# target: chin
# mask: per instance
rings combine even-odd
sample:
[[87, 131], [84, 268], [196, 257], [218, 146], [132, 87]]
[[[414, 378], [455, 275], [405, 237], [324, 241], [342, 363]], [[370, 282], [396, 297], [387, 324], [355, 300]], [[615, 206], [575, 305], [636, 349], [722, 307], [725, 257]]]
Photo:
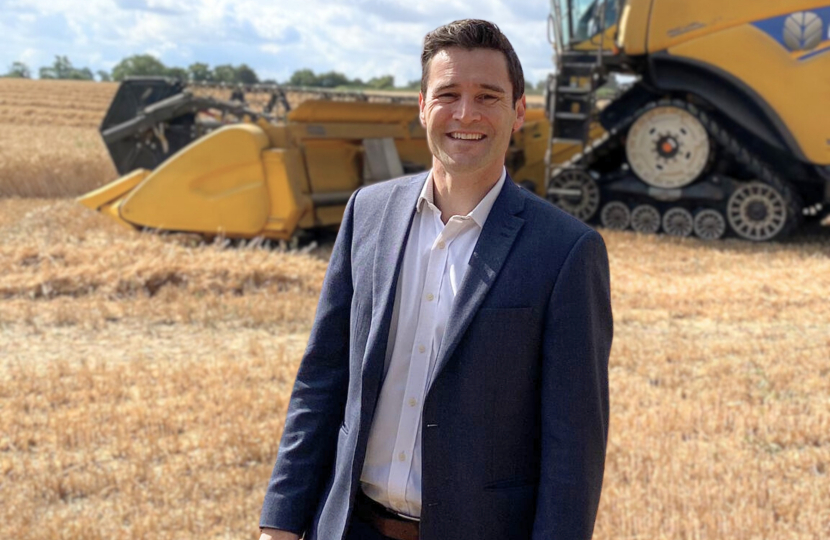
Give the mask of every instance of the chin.
[[488, 166], [482, 162], [482, 160], [469, 161], [463, 160], [465, 161], [449, 161], [448, 163], [444, 163], [444, 167], [448, 172], [456, 174], [469, 173], [477, 172], [484, 169]]

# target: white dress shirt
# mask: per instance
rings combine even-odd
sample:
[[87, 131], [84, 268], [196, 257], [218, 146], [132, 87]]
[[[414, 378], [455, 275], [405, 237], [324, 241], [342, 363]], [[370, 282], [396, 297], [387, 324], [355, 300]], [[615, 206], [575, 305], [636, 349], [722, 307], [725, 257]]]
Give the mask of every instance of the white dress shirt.
[[386, 377], [383, 383], [370, 432], [367, 450], [361, 476], [361, 485], [367, 495], [391, 510], [412, 517], [419, 517], [421, 513], [421, 421], [423, 401], [429, 387], [449, 315], [480, 233], [506, 178], [504, 169], [500, 179], [467, 216], [452, 216], [445, 226], [441, 219], [441, 212], [434, 203], [432, 173], [428, 176], [417, 202], [398, 280], [386, 356]]

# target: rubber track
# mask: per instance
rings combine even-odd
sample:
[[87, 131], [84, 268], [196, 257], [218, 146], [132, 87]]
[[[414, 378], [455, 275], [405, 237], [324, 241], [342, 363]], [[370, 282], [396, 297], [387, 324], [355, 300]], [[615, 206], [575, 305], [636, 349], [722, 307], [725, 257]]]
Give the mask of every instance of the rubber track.
[[738, 163], [747, 169], [757, 180], [767, 184], [780, 193], [787, 204], [787, 222], [780, 232], [770, 240], [779, 240], [785, 238], [801, 226], [803, 219], [803, 202], [801, 197], [791, 184], [776, 173], [774, 169], [756, 155], [751, 152], [726, 130], [721, 127], [711, 115], [691, 104], [680, 100], [670, 100], [667, 104], [681, 108], [693, 115], [703, 124], [709, 134], [718, 144], [720, 148], [724, 150]]
[[791, 184], [778, 175], [773, 168], [745, 147], [713, 118], [711, 114], [688, 102], [677, 99], [662, 99], [650, 103], [640, 108], [636, 112], [622, 120], [608, 132], [612, 134], [603, 144], [592, 149], [588, 154], [559, 166], [556, 170], [562, 170], [573, 164], [584, 161], [589, 167], [595, 158], [602, 156], [606, 147], [618, 143], [622, 135], [626, 133], [631, 124], [644, 113], [656, 107], [670, 106], [682, 109], [697, 118], [705, 128], [717, 146], [731, 157], [760, 181], [769, 185], [782, 195], [787, 204], [787, 222], [779, 233], [770, 240], [779, 240], [788, 236], [800, 226], [803, 220], [803, 203], [800, 196]]

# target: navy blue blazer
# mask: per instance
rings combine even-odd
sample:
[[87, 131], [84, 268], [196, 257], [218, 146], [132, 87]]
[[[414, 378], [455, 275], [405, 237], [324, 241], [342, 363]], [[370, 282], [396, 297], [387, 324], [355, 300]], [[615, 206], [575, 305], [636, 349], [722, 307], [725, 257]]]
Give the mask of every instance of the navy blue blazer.
[[[609, 272], [606, 250], [601, 235], [586, 225], [507, 179], [497, 198], [480, 235], [453, 306], [422, 413], [422, 540], [589, 539], [592, 534], [603, 479], [608, 423], [608, 361], [612, 338]], [[330, 260], [309, 341], [296, 378], [274, 470], [264, 500], [260, 526], [298, 532], [310, 540], [342, 540], [347, 529], [359, 483], [370, 428], [381, 385], [397, 277], [416, 204], [426, 173], [361, 188], [349, 200]]]

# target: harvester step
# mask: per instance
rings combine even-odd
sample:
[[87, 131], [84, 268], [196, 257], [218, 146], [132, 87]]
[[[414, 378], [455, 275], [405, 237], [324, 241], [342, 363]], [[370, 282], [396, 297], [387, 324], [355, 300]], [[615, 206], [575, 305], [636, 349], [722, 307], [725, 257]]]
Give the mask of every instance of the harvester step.
[[564, 94], [588, 94], [592, 92], [592, 89], [587, 87], [563, 86], [557, 88], [557, 92]]
[[573, 51], [567, 51], [562, 54], [563, 63], [596, 63], [597, 57], [597, 52]]
[[589, 115], [581, 113], [558, 112], [555, 114], [555, 118], [565, 120], [587, 120], [589, 117]]
[[589, 76], [594, 74], [598, 68], [597, 64], [593, 63], [563, 63], [561, 66], [561, 73], [565, 73], [577, 76]]

